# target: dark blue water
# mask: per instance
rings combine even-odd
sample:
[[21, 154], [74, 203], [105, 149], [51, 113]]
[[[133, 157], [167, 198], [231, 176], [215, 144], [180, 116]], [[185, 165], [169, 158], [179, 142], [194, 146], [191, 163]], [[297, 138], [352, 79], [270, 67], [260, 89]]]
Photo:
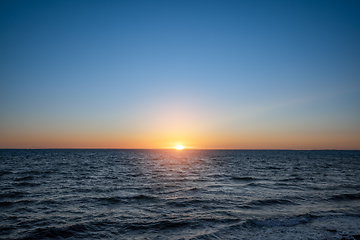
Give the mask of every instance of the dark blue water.
[[0, 150], [0, 239], [200, 239], [352, 239], [353, 234], [360, 234], [360, 151], [317, 151], [185, 150], [181, 151], [173, 150]]

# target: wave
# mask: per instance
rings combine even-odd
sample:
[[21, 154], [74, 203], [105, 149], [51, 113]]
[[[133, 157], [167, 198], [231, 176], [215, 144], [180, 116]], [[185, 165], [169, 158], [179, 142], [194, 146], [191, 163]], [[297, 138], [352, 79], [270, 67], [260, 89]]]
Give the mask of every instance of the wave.
[[58, 201], [54, 199], [43, 199], [45, 200], [40, 200], [38, 203], [38, 205], [48, 206], [49, 205], [51, 206], [63, 204], [62, 203], [61, 201]]
[[42, 185], [40, 183], [28, 182], [17, 182], [19, 183], [14, 183], [15, 186], [20, 187], [33, 187]]
[[[119, 234], [129, 233], [133, 233], [135, 231], [158, 231], [165, 230], [178, 229], [185, 228], [190, 225], [194, 228], [201, 226], [198, 222], [186, 220], [162, 220], [145, 222], [125, 222], [115, 221], [117, 222], [107, 220], [86, 222], [75, 224], [63, 226], [39, 227], [32, 231], [27, 233], [22, 239], [25, 240], [36, 239], [81, 238], [108, 238], [112, 235], [113, 238], [116, 234], [119, 238]], [[102, 235], [104, 231], [109, 231], [107, 230], [112, 229], [111, 234], [107, 234], [107, 236]]]
[[14, 202], [6, 201], [0, 201], [0, 207], [8, 207], [12, 205], [13, 203]]
[[18, 201], [0, 201], [0, 208], [6, 208], [14, 206], [20, 207], [18, 206], [22, 205], [20, 206], [32, 204], [35, 202], [32, 200], [20, 200]]
[[278, 170], [283, 169], [275, 166], [274, 166], [270, 166], [266, 169]]
[[237, 218], [215, 218], [207, 217], [209, 218], [203, 217], [205, 218], [192, 218], [173, 220], [160, 220], [148, 222], [141, 222], [123, 223], [122, 228], [133, 230], [152, 230], [156, 231], [160, 230], [177, 229], [181, 229], [186, 227], [190, 227], [192, 229], [201, 228], [205, 224], [218, 224], [231, 223], [233, 224], [242, 221]]
[[179, 199], [167, 200], [166, 203], [168, 205], [178, 207], [187, 207], [192, 206], [190, 207], [199, 206], [208, 208], [211, 206], [209, 205], [214, 206], [214, 207], [219, 209], [221, 205], [219, 201], [214, 199], [195, 199], [181, 198], [177, 198]]
[[256, 178], [250, 177], [232, 177], [233, 180], [242, 181], [254, 181], [261, 180]]
[[13, 171], [7, 170], [0, 170], [0, 176], [2, 176], [8, 174], [13, 174]]
[[288, 178], [280, 179], [279, 181], [285, 182], [292, 181], [302, 181], [305, 179], [301, 177], [291, 177], [293, 178]]
[[196, 192], [202, 190], [200, 189], [195, 187], [191, 187], [193, 188], [190, 188], [186, 190], [183, 191], [188, 192], [194, 192], [195, 191]]
[[38, 228], [34, 230], [27, 236], [21, 239], [24, 239], [22, 240], [39, 239], [48, 239], [63, 238], [67, 238], [75, 236], [79, 236], [79, 233], [84, 233], [91, 229], [89, 229], [89, 227], [84, 224], [76, 224], [71, 226], [63, 227], [46, 227]]
[[359, 200], [360, 198], [360, 193], [356, 193], [354, 194], [345, 194], [333, 195], [333, 196], [328, 199], [330, 200], [336, 201], [353, 200]]
[[156, 198], [156, 197], [144, 195], [140, 194], [142, 195], [137, 195], [129, 197], [119, 197], [121, 196], [110, 197], [98, 198], [99, 201], [110, 204], [124, 203], [128, 203], [129, 201], [138, 200], [144, 200], [142, 201], [151, 200], [155, 200]]
[[277, 205], [280, 204], [282, 205], [287, 204], [296, 204], [291, 201], [292, 200], [284, 199], [265, 199], [261, 200], [257, 200], [251, 201], [251, 202], [246, 205], [248, 205], [253, 206], [251, 205], [260, 206]]
[[[57, 239], [62, 238], [76, 239], [81, 238], [85, 239], [89, 238], [94, 239], [125, 239], [129, 238], [133, 239], [140, 235], [146, 233], [147, 238], [154, 239], [169, 239], [169, 231], [175, 234], [180, 233], [180, 235], [175, 235], [180, 239], [232, 239], [236, 236], [240, 239], [313, 239], [315, 235], [317, 239], [339, 239], [344, 236], [348, 239], [354, 239], [358, 230], [356, 227], [360, 221], [360, 217], [342, 216], [318, 216], [309, 214], [295, 216], [252, 219], [243, 220], [234, 218], [228, 219], [210, 218], [193, 218], [173, 220], [172, 219], [135, 221], [131, 222], [104, 220], [106, 219], [58, 226], [39, 226], [31, 231], [23, 232], [18, 239]], [[204, 226], [212, 226], [220, 223], [219, 228], [210, 228], [203, 230]], [[13, 231], [6, 226], [1, 230]], [[181, 234], [182, 230], [190, 234]]]
[[162, 230], [175, 228], [179, 228], [184, 227], [190, 224], [190, 222], [185, 220], [181, 221], [174, 221], [166, 220], [162, 220], [160, 221], [151, 222], [145, 223], [146, 222], [142, 223], [137, 222], [131, 223], [125, 223], [123, 226], [123, 228], [130, 230], [144, 230], [151, 229]]
[[[126, 233], [130, 233], [134, 231], [139, 231], [150, 230], [155, 231], [164, 230], [168, 230], [176, 228], [183, 228], [192, 223], [186, 220], [178, 221], [164, 220], [148, 222], [127, 222], [123, 223], [118, 221], [117, 222], [105, 220], [102, 221], [96, 221], [86, 222], [75, 224], [63, 226], [57, 226], [39, 227], [32, 231], [27, 233], [25, 237], [19, 238], [24, 240], [37, 239], [41, 239], [76, 238], [96, 238], [94, 239], [109, 238], [112, 234], [112, 236]], [[109, 231], [107, 230], [112, 229], [111, 234], [108, 233], [104, 237], [104, 231]]]
[[278, 218], [257, 219], [251, 219], [246, 221], [242, 226], [247, 227], [255, 227], [253, 226], [260, 227], [280, 227], [278, 226], [284, 227], [297, 226], [295, 225], [304, 224], [309, 222], [313, 219], [317, 217], [309, 214], [305, 214], [307, 215], [301, 215], [292, 217]]
[[41, 175], [43, 172], [44, 171], [33, 170], [29, 170], [31, 171], [24, 171], [19, 173], [19, 175], [22, 175], [35, 176]]
[[[319, 217], [308, 214], [306, 215], [302, 215], [287, 217], [270, 218], [258, 219], [251, 219], [239, 221], [208, 233], [197, 235], [195, 239], [308, 239], [311, 235], [308, 237], [306, 229], [308, 228], [308, 224]], [[297, 229], [305, 229], [304, 231], [299, 234]], [[305, 227], [299, 228], [302, 224]], [[234, 238], [235, 235], [239, 238]], [[287, 234], [290, 232], [292, 234]]]
[[15, 181], [26, 181], [33, 180], [36, 178], [33, 176], [23, 176], [25, 177], [20, 177], [13, 180]]
[[0, 199], [6, 198], [10, 198], [14, 199], [12, 198], [18, 199], [16, 198], [21, 198], [27, 195], [27, 192], [19, 191], [10, 191], [12, 192], [1, 193], [0, 195]]

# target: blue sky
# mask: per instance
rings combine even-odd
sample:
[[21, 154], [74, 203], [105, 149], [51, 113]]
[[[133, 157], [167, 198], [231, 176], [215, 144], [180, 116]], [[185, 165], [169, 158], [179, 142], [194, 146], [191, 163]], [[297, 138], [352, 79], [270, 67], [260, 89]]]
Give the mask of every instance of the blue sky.
[[0, 9], [0, 147], [135, 147], [144, 148], [171, 147], [175, 142], [198, 148], [280, 148], [310, 149], [323, 148], [360, 149], [360, 3], [356, 1], [1, 1]]

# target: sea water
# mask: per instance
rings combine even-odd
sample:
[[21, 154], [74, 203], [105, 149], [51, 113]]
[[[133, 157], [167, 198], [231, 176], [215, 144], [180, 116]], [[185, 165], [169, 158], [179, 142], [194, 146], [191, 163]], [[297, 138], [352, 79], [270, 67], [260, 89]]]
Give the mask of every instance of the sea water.
[[0, 150], [0, 239], [218, 239], [354, 239], [353, 235], [360, 234], [360, 151], [221, 150], [57, 150]]

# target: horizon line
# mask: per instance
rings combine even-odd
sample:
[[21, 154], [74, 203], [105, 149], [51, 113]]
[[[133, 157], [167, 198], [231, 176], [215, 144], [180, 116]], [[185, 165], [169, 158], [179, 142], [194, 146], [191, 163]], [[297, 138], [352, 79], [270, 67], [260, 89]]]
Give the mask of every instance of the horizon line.
[[257, 150], [261, 151], [262, 150], [266, 151], [273, 150], [294, 151], [360, 151], [360, 149], [334, 149], [330, 148], [318, 149], [285, 149], [287, 148], [281, 149], [283, 148], [276, 149], [256, 148], [250, 149], [252, 148], [245, 149], [247, 148], [189, 148], [185, 148], [181, 150], [178, 150], [174, 148], [63, 148], [59, 148], [53, 147], [55, 148], [0, 148], [0, 150], [173, 150], [177, 151], [196, 150], [245, 150], [243, 151], [250, 150]]

